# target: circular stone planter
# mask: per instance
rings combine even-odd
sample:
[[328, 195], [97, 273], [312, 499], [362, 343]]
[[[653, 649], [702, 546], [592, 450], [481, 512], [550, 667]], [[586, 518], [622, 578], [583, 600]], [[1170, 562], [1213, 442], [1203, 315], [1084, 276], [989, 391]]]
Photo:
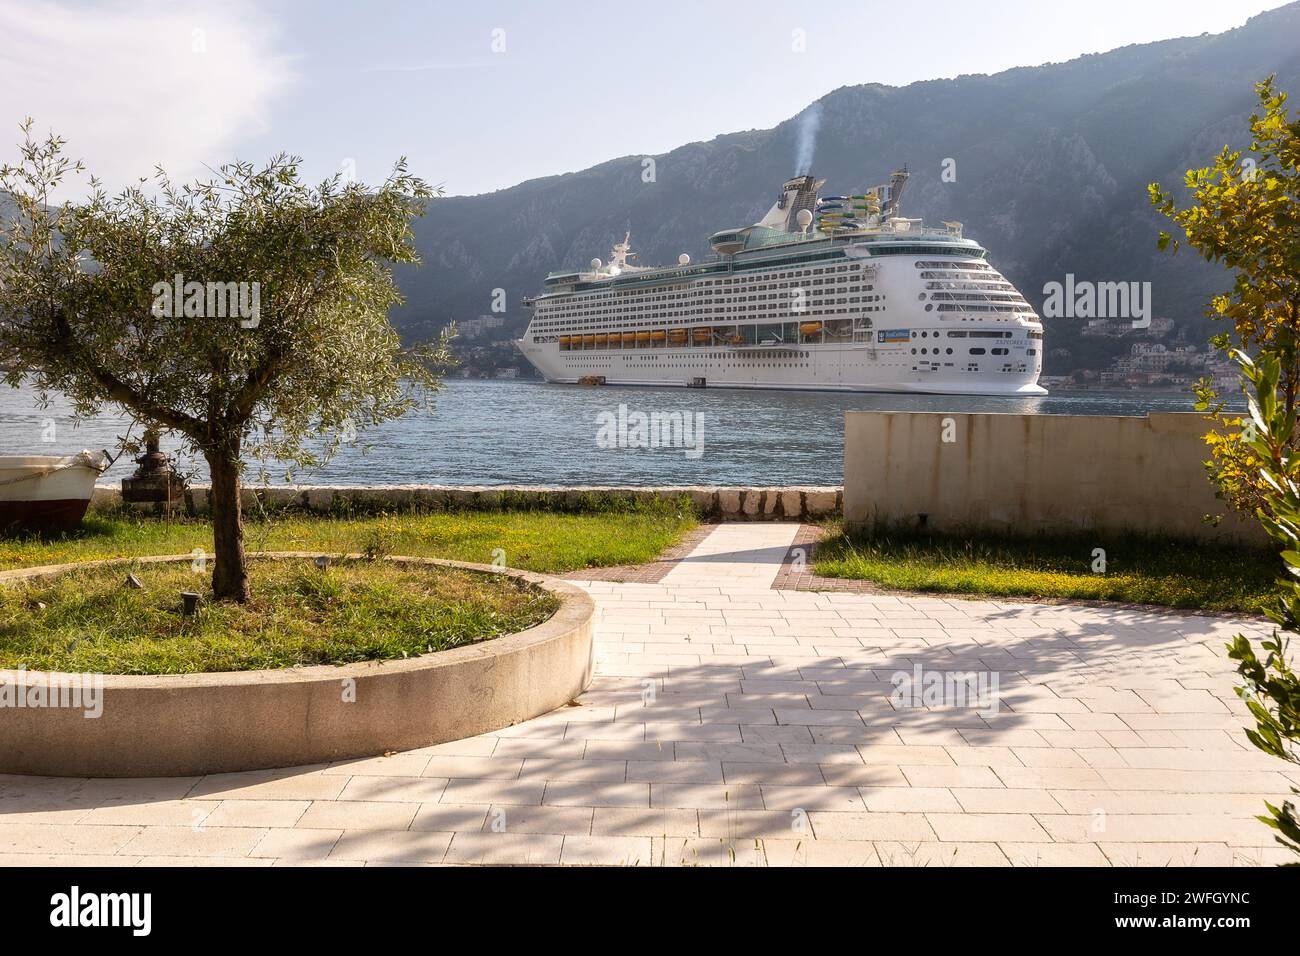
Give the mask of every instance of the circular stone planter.
[[[0, 773], [95, 777], [184, 776], [311, 764], [429, 746], [506, 727], [561, 707], [585, 690], [592, 678], [592, 600], [585, 592], [561, 580], [537, 574], [445, 560], [397, 557], [386, 559], [402, 565], [433, 565], [512, 575], [558, 595], [562, 604], [550, 619], [528, 630], [467, 646], [406, 659], [268, 670], [149, 676], [57, 674], [0, 670], [0, 684], [38, 685], [91, 678], [102, 682], [100, 716], [88, 716], [86, 707], [0, 707]], [[0, 572], [0, 585], [89, 567], [192, 560], [190, 555], [87, 562]], [[249, 555], [260, 559], [314, 558], [317, 552], [262, 552]]]

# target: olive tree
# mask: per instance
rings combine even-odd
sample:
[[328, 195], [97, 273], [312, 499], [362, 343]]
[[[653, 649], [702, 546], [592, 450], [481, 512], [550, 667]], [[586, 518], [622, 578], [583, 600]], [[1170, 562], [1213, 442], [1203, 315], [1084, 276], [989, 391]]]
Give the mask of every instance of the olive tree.
[[94, 415], [105, 404], [118, 406], [144, 427], [178, 432], [186, 449], [206, 460], [211, 482], [209, 503], [214, 539], [213, 597], [242, 602], [250, 598], [241, 513], [241, 475], [255, 456], [306, 467], [317, 466], [358, 429], [399, 416], [413, 407], [437, 384], [436, 368], [447, 360], [445, 338], [433, 345], [405, 348], [386, 316], [399, 299], [391, 264], [416, 261], [410, 222], [434, 193], [400, 161], [380, 187], [370, 188], [334, 177], [313, 188], [299, 179], [299, 158], [279, 155], [260, 168], [241, 161], [222, 167], [203, 181], [178, 186], [159, 168], [152, 177], [111, 196], [93, 177], [85, 201], [54, 203], [52, 196], [81, 165], [67, 158], [60, 137], [33, 138], [31, 120], [25, 122], [19, 162], [0, 167], [0, 189], [9, 194], [10, 210], [0, 215], [0, 368], [10, 386], [30, 380], [42, 396], [57, 391], [66, 396], [78, 416]]

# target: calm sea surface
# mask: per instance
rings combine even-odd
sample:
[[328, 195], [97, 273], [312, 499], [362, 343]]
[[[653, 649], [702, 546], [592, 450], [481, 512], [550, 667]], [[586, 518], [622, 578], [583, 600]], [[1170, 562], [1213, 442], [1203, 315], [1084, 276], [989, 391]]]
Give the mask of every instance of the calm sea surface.
[[[1191, 410], [1192, 396], [1183, 392], [1064, 392], [1037, 399], [664, 388], [580, 387], [516, 381], [451, 380], [439, 394], [433, 414], [417, 413], [361, 434], [355, 446], [345, 448], [321, 471], [297, 476], [299, 482], [342, 485], [426, 483], [460, 485], [538, 484], [563, 485], [811, 484], [836, 486], [842, 482], [843, 415], [846, 410], [898, 410], [1048, 414], [1140, 415], [1150, 411]], [[127, 426], [127, 419], [109, 414], [74, 427], [63, 402], [40, 410], [32, 390], [0, 388], [0, 454], [66, 454], [86, 449], [114, 448]], [[617, 419], [620, 403], [628, 407], [631, 443], [636, 444], [635, 412], [679, 413], [702, 425], [702, 444], [690, 435], [692, 448], [607, 447], [600, 439], [602, 423]], [[129, 475], [135, 466], [124, 457], [101, 480], [110, 481]], [[182, 462], [183, 469], [204, 477], [201, 463]]]

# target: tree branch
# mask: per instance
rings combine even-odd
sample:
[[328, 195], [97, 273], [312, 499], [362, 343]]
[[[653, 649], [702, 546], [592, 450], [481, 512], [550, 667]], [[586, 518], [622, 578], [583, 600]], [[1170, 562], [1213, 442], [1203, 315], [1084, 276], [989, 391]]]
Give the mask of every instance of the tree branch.
[[147, 399], [129, 385], [98, 365], [86, 355], [87, 351], [75, 337], [62, 310], [55, 310], [54, 319], [57, 332], [56, 343], [65, 348], [80, 361], [90, 375], [106, 392], [110, 398], [138, 412], [145, 417], [164, 425], [181, 431], [194, 438], [201, 440], [205, 437], [205, 423], [194, 417]]

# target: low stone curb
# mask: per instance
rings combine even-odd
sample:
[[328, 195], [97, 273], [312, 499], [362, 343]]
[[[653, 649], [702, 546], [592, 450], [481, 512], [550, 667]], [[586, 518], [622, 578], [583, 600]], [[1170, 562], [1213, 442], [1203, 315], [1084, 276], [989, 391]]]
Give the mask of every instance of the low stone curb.
[[[562, 603], [552, 618], [528, 630], [468, 646], [402, 660], [268, 670], [171, 675], [102, 675], [102, 715], [89, 719], [82, 709], [0, 707], [0, 772], [64, 776], [120, 777], [183, 776], [312, 764], [418, 748], [498, 730], [556, 709], [585, 691], [593, 676], [592, 626], [595, 604], [585, 592], [557, 578], [441, 559], [391, 557], [397, 564], [439, 566], [513, 575], [559, 595]], [[0, 585], [89, 567], [193, 560], [189, 554], [75, 563], [0, 572]], [[263, 559], [312, 558], [320, 552], [260, 552], [249, 556]], [[50, 677], [73, 677], [26, 671], [20, 677], [29, 686]], [[0, 670], [0, 683], [16, 683], [20, 674]]]

